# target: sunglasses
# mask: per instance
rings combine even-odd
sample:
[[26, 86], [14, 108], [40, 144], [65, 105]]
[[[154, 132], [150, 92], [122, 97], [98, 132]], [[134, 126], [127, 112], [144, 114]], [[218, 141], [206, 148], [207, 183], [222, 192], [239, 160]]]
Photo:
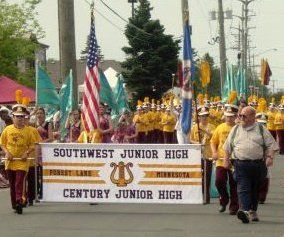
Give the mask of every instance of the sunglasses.
[[19, 118], [25, 118], [25, 115], [14, 115], [14, 117]]
[[239, 114], [239, 117], [242, 118], [246, 119], [247, 117], [247, 115], [241, 114]]

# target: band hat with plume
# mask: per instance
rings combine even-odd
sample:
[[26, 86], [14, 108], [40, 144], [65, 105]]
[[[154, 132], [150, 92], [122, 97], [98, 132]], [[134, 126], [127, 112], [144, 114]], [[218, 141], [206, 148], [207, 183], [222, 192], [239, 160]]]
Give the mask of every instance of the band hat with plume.
[[224, 115], [227, 116], [233, 116], [237, 115], [238, 111], [238, 107], [235, 105], [230, 104], [226, 104], [224, 108]]
[[262, 112], [261, 113], [257, 113], [256, 116], [256, 118], [257, 122], [262, 123], [267, 123], [268, 117], [268, 115]]
[[27, 109], [27, 107], [25, 105], [21, 104], [17, 104], [13, 106], [12, 109], [12, 115], [16, 116], [21, 115], [26, 115], [28, 114]]
[[1, 111], [5, 111], [10, 112], [10, 110], [5, 106], [1, 106], [0, 111], [1, 113]]
[[224, 115], [227, 116], [235, 116], [238, 112], [238, 106], [236, 105], [237, 101], [237, 92], [235, 91], [231, 91], [231, 92], [228, 98], [227, 103], [226, 105], [225, 103], [224, 111]]
[[200, 116], [205, 115], [209, 115], [209, 109], [206, 105], [204, 106], [199, 106], [197, 109], [199, 117]]

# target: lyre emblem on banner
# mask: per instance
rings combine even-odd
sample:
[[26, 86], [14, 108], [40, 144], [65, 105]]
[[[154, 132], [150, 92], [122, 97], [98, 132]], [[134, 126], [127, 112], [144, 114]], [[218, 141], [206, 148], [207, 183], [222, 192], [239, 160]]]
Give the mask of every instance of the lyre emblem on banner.
[[[129, 167], [133, 167], [133, 164], [131, 163], [124, 164], [124, 162], [119, 162], [118, 165], [116, 163], [112, 162], [110, 165], [110, 167], [114, 167], [113, 171], [112, 171], [110, 176], [111, 182], [115, 184], [119, 187], [124, 187], [128, 184], [132, 182], [134, 177], [133, 178], [133, 174], [131, 171]], [[129, 179], [126, 179], [125, 174], [125, 168], [129, 176]], [[118, 167], [118, 179], [115, 178], [115, 174], [117, 170]]]

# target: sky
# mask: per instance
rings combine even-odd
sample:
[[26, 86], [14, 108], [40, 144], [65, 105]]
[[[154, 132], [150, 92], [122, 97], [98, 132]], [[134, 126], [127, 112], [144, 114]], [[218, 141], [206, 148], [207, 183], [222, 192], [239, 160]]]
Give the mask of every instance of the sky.
[[[275, 92], [280, 89], [284, 89], [284, 32], [282, 24], [284, 23], [284, 0], [256, 0], [250, 4], [251, 14], [255, 15], [249, 22], [249, 26], [254, 28], [250, 30], [251, 36], [251, 45], [256, 48], [251, 50], [251, 55], [255, 55], [255, 64], [259, 65], [262, 57], [267, 58], [273, 74], [270, 80], [275, 80]], [[212, 45], [208, 44], [210, 40], [218, 35], [218, 26], [216, 21], [209, 21], [209, 12], [217, 9], [218, 0], [189, 0], [190, 21], [193, 29], [192, 40], [192, 46], [198, 51], [198, 55], [203, 56], [208, 51], [218, 65], [219, 63], [219, 44]], [[123, 46], [127, 46], [127, 40], [124, 34], [124, 30], [126, 23], [117, 17], [102, 4], [99, 0], [95, 0], [95, 8], [100, 14], [96, 12], [96, 33], [99, 44], [106, 59], [114, 59], [119, 61], [123, 61], [125, 56], [121, 49]], [[38, 19], [45, 33], [45, 37], [39, 41], [50, 46], [47, 53], [48, 58], [59, 59], [58, 20], [57, 0], [43, 0], [38, 7]], [[178, 37], [182, 36], [181, 0], [150, 0], [153, 9], [152, 14], [152, 19], [159, 19], [161, 23], [165, 27], [166, 33]], [[74, 0], [75, 4], [75, 18], [76, 46], [77, 58], [80, 58], [80, 53], [85, 47], [90, 25], [90, 8], [88, 3], [92, 0]], [[225, 20], [225, 30], [228, 62], [236, 64], [237, 52], [231, 49], [235, 44], [235, 38], [231, 35], [238, 32], [231, 27], [238, 27], [240, 21], [236, 16], [231, 19]], [[103, 0], [123, 17], [127, 20], [131, 15], [131, 4], [126, 0]], [[231, 9], [234, 15], [241, 15], [241, 3], [237, 0], [223, 0], [224, 10]], [[24, 0], [8, 0], [8, 2], [16, 2], [20, 3]], [[259, 66], [256, 71], [260, 72]], [[109, 20], [104, 19], [101, 14]]]

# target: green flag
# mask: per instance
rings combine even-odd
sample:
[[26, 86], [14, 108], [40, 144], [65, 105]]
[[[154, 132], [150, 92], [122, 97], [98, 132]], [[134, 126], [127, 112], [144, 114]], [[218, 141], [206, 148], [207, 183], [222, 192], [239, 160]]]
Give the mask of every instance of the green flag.
[[117, 83], [114, 89], [114, 95], [116, 102], [118, 106], [118, 109], [120, 114], [124, 112], [126, 110], [130, 111], [129, 107], [128, 98], [123, 85], [124, 79], [121, 73], [118, 77]]
[[38, 66], [37, 73], [37, 92], [36, 90], [37, 96], [37, 100], [36, 98], [37, 105], [50, 105], [48, 106], [54, 105], [59, 107], [60, 102], [59, 101], [59, 97], [57, 93], [56, 89], [51, 79], [44, 69], [42, 67]]
[[67, 133], [67, 131], [65, 127], [65, 124], [67, 120], [69, 114], [75, 107], [75, 103], [73, 93], [73, 79], [72, 70], [70, 70], [70, 72], [68, 76], [66, 77], [59, 93], [60, 101], [60, 114], [61, 112], [60, 127], [61, 139], [63, 139], [66, 137]]
[[109, 84], [107, 79], [102, 70], [99, 69], [100, 79], [100, 102], [105, 103], [112, 109], [112, 113], [117, 114], [118, 112], [118, 108], [116, 102], [114, 98], [113, 92]]

